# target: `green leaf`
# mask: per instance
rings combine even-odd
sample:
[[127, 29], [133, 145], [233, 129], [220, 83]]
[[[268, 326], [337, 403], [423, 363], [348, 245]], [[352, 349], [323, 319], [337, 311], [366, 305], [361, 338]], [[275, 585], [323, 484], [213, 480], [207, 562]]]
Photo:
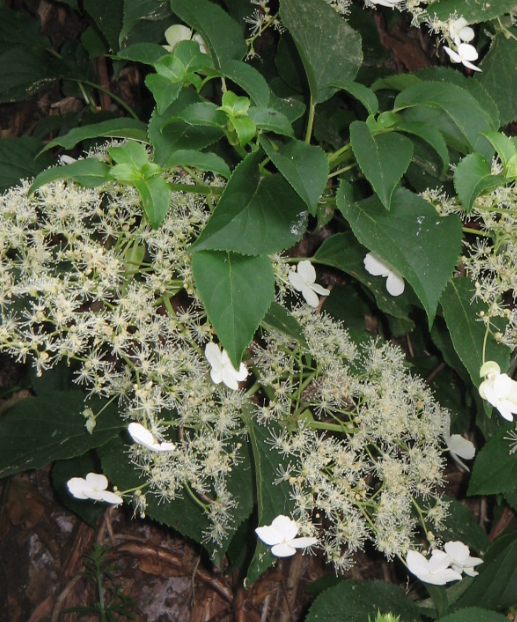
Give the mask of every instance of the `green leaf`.
[[454, 185], [459, 198], [467, 213], [471, 211], [476, 198], [486, 191], [505, 184], [507, 180], [504, 175], [492, 175], [491, 170], [491, 165], [481, 154], [473, 153], [463, 158], [456, 167], [454, 174]]
[[170, 187], [162, 177], [157, 176], [144, 180], [139, 180], [133, 182], [139, 193], [142, 199], [143, 208], [153, 229], [157, 229], [165, 217], [169, 209], [172, 191]]
[[266, 329], [274, 329], [292, 338], [305, 345], [306, 345], [305, 337], [302, 329], [296, 318], [289, 313], [285, 307], [273, 301], [262, 321], [262, 325], [266, 325]]
[[172, 153], [163, 165], [167, 167], [184, 166], [190, 166], [203, 171], [212, 171], [228, 179], [232, 176], [228, 166], [221, 157], [213, 153], [206, 153], [193, 150], [179, 150]]
[[441, 622], [508, 622], [508, 618], [498, 613], [488, 610], [475, 607], [469, 607], [456, 612], [441, 618]]
[[97, 420], [97, 424], [91, 435], [86, 431], [83, 411], [87, 406], [97, 413], [107, 404], [105, 400], [94, 399], [85, 401], [85, 395], [80, 391], [54, 392], [51, 396], [28, 398], [17, 402], [0, 420], [0, 478], [26, 470], [43, 468], [54, 460], [76, 457], [92, 448], [101, 446], [115, 436], [126, 424], [119, 418], [115, 403], [107, 406]]
[[517, 153], [517, 149], [515, 144], [512, 139], [500, 132], [485, 132], [484, 135], [490, 142], [495, 149], [504, 167], [506, 167], [508, 163]]
[[60, 136], [48, 143], [42, 151], [43, 152], [58, 146], [62, 146], [67, 150], [73, 149], [76, 145], [84, 140], [101, 137], [124, 138], [129, 138], [143, 142], [147, 142], [147, 128], [145, 123], [131, 118], [119, 118], [76, 128], [74, 128], [64, 136]]
[[108, 180], [109, 166], [96, 158], [90, 158], [78, 161], [66, 166], [56, 166], [46, 170], [37, 175], [29, 191], [29, 195], [33, 193], [39, 188], [47, 183], [61, 179], [71, 179], [86, 187], [91, 188], [101, 185]]
[[294, 39], [308, 78], [313, 104], [321, 103], [329, 99], [340, 87], [331, 86], [338, 83], [353, 81], [363, 60], [360, 35], [355, 31], [326, 3], [319, 0], [280, 0], [280, 11], [283, 25], [287, 28]]
[[18, 46], [9, 49], [0, 55], [0, 103], [9, 103], [21, 101], [35, 94], [65, 76], [69, 75], [70, 71], [67, 65], [59, 59], [50, 57], [40, 49], [32, 50], [26, 46], [22, 47]]
[[398, 131], [414, 135], [420, 138], [426, 142], [435, 150], [442, 160], [444, 174], [448, 172], [449, 166], [449, 154], [445, 140], [441, 132], [432, 125], [428, 123], [397, 123], [395, 129]]
[[30, 41], [30, 45], [33, 50], [39, 48], [44, 49], [50, 47], [50, 43], [47, 37], [41, 31], [41, 26], [38, 20], [32, 19], [20, 13], [4, 7], [0, 7], [0, 55], [16, 46], [26, 46]]
[[34, 138], [24, 137], [18, 138], [4, 139], [0, 140], [0, 193], [12, 186], [16, 185], [23, 179], [27, 179], [36, 175], [41, 171], [54, 163], [53, 159], [48, 153], [43, 157], [36, 159], [38, 153], [40, 152], [42, 145], [41, 141]]
[[55, 462], [52, 468], [52, 483], [61, 500], [66, 507], [75, 513], [90, 526], [95, 528], [99, 519], [103, 516], [106, 511], [106, 504], [101, 502], [96, 502], [89, 500], [77, 499], [70, 494], [67, 485], [68, 480], [74, 477], [85, 477], [89, 472], [98, 472], [98, 466], [95, 461], [91, 451], [80, 456], [65, 460], [59, 460]]
[[234, 128], [238, 138], [240, 146], [243, 147], [247, 144], [252, 140], [256, 133], [256, 126], [250, 118], [246, 116], [241, 116], [235, 117], [229, 116], [229, 119]]
[[250, 154], [235, 169], [212, 216], [196, 242], [191, 248], [191, 253], [209, 249], [232, 251], [248, 255], [256, 255], [281, 251], [294, 245], [303, 235], [307, 222], [307, 211], [305, 205], [282, 176], [277, 174], [261, 178], [259, 170], [260, 152]]
[[312, 215], [316, 214], [319, 199], [327, 183], [329, 169], [328, 160], [323, 150], [317, 146], [309, 145], [302, 141], [294, 140], [277, 150], [267, 138], [261, 137], [260, 142], [268, 156], [296, 192], [308, 207]]
[[131, 141], [120, 147], [112, 147], [107, 150], [111, 158], [116, 162], [120, 164], [126, 164], [139, 171], [144, 165], [148, 163], [148, 154], [144, 146], [136, 142]]
[[343, 202], [343, 192], [341, 188], [337, 196], [338, 206], [347, 219], [357, 239], [398, 271], [408, 280], [427, 312], [429, 324], [432, 324], [440, 297], [455, 268], [461, 252], [462, 234], [461, 222], [457, 216], [439, 217], [432, 206], [423, 199], [407, 190], [398, 188], [393, 195], [391, 210], [386, 211], [375, 196], [354, 205]]
[[171, 15], [170, 3], [166, 0], [156, 0], [151, 3], [147, 0], [124, 0], [124, 25], [130, 24], [140, 20], [161, 21]]
[[129, 60], [135, 62], [139, 62], [144, 64], [153, 65], [169, 54], [169, 52], [162, 46], [155, 43], [137, 43], [118, 51], [117, 58], [124, 60]]
[[171, 82], [168, 77], [156, 74], [148, 74], [145, 79], [145, 84], [153, 95], [156, 102], [158, 115], [162, 115], [172, 103], [176, 101], [182, 88], [182, 82]]
[[274, 109], [281, 113], [292, 123], [303, 116], [306, 108], [304, 103], [293, 97], [287, 97], [283, 98], [275, 96], [275, 93], [271, 92], [270, 97], [270, 106]]
[[508, 425], [493, 436], [478, 454], [475, 461], [468, 490], [468, 495], [481, 495], [511, 492], [517, 489], [517, 460], [515, 454], [510, 454], [511, 442], [505, 439], [514, 426]]
[[250, 343], [259, 325], [270, 306], [274, 296], [275, 275], [268, 256], [249, 257], [236, 254], [212, 251], [200, 251], [192, 256], [192, 268], [195, 284], [210, 321], [223, 346], [227, 351], [234, 367], [238, 369], [244, 351]]
[[380, 134], [372, 136], [366, 123], [359, 121], [354, 121], [350, 127], [350, 139], [353, 151], [360, 169], [368, 180], [385, 208], [390, 209], [391, 199], [395, 188], [410, 164], [413, 154], [413, 146], [411, 141], [403, 136], [393, 132]]
[[[258, 520], [259, 526], [269, 525], [279, 515], [290, 515], [294, 507], [294, 503], [290, 496], [291, 488], [287, 482], [283, 481], [275, 484], [278, 479], [278, 471], [281, 466], [287, 467], [288, 460], [280, 455], [269, 443], [271, 439], [271, 432], [280, 433], [280, 426], [273, 422], [266, 428], [260, 426], [255, 423], [251, 412], [244, 412], [245, 422], [252, 446], [258, 505]], [[269, 548], [258, 540], [254, 557], [248, 569], [247, 582], [252, 583], [273, 563], [275, 558], [271, 554]]]
[[249, 94], [253, 104], [260, 108], [268, 108], [270, 100], [270, 89], [264, 77], [252, 66], [240, 61], [234, 60], [230, 60], [225, 63], [219, 71], [220, 74], [231, 80]]
[[388, 294], [385, 287], [385, 280], [371, 275], [365, 270], [363, 261], [369, 250], [357, 242], [351, 231], [340, 234], [336, 234], [325, 240], [316, 253], [313, 259], [317, 263], [334, 267], [351, 275], [371, 291], [375, 298], [376, 304], [381, 311], [396, 318], [408, 319], [410, 308], [407, 292], [398, 297], [394, 297]]
[[491, 146], [480, 133], [496, 129], [492, 124], [488, 115], [473, 96], [464, 89], [451, 83], [431, 81], [417, 84], [406, 89], [397, 96], [394, 105], [398, 110], [414, 106], [424, 106], [443, 110], [454, 123], [466, 141], [471, 151], [477, 151], [490, 159], [492, 151]]
[[448, 502], [448, 514], [443, 523], [443, 528], [439, 532], [440, 538], [444, 541], [454, 541], [459, 540], [482, 556], [485, 553], [490, 545], [490, 541], [484, 529], [480, 526], [467, 507], [458, 501], [445, 497], [444, 500]]
[[226, 114], [220, 110], [216, 105], [210, 102], [200, 102], [188, 105], [178, 114], [178, 118], [191, 125], [200, 126], [211, 126], [223, 128], [226, 127], [227, 121]]
[[503, 33], [497, 33], [489, 51], [480, 65], [483, 71], [476, 79], [482, 84], [494, 100], [499, 108], [501, 119], [501, 125], [503, 126], [517, 119], [517, 74], [513, 69], [517, 64], [517, 41], [512, 37], [506, 38]]
[[305, 622], [359, 622], [367, 622], [369, 615], [374, 620], [378, 610], [382, 613], [391, 613], [395, 616], [400, 616], [400, 622], [414, 622], [420, 618], [417, 607], [403, 589], [392, 583], [376, 580], [370, 581], [344, 580], [320, 594], [311, 607]]
[[459, 277], [451, 280], [444, 292], [440, 302], [454, 347], [460, 359], [467, 369], [474, 384], [477, 388], [481, 382], [479, 372], [484, 360], [494, 360], [499, 364], [502, 370], [508, 369], [510, 353], [509, 349], [505, 346], [496, 342], [492, 335], [488, 335], [486, 346], [486, 356], [483, 360], [483, 347], [486, 331], [484, 324], [479, 321], [479, 313], [486, 310], [486, 306], [473, 300], [475, 289], [471, 280], [466, 277]]
[[286, 116], [276, 110], [269, 108], [263, 108], [251, 107], [248, 112], [250, 119], [258, 129], [265, 131], [271, 131], [277, 134], [294, 138], [294, 132], [290, 122]]
[[151, 120], [148, 130], [149, 134], [149, 138], [155, 149], [155, 162], [161, 165], [166, 161], [170, 154], [175, 151], [187, 149], [190, 150], [197, 150], [202, 149], [217, 141], [223, 136], [223, 132], [221, 128], [208, 126], [202, 127], [193, 126], [179, 119], [166, 119], [154, 116]]
[[342, 321], [352, 340], [357, 344], [368, 341], [372, 338], [372, 334], [366, 330], [366, 316], [372, 314], [373, 308], [373, 304], [368, 304], [365, 300], [364, 294], [351, 284], [347, 284], [347, 286], [333, 285], [329, 296], [325, 298], [323, 305], [323, 311], [329, 314], [334, 318]]
[[[464, 607], [477, 606], [492, 610], [504, 609], [517, 603], [517, 542], [513, 536], [499, 538], [490, 546], [484, 558], [484, 563], [476, 568], [480, 573], [472, 583], [470, 587], [454, 605], [454, 609], [460, 609], [454, 613], [459, 616]], [[484, 619], [476, 617], [469, 621]], [[488, 622], [492, 622], [490, 618], [487, 618]]]
[[88, 12], [95, 22], [97, 26], [108, 42], [113, 53], [117, 53], [119, 49], [119, 36], [122, 29], [123, 17], [123, 0], [110, 0], [110, 2], [105, 2], [105, 0], [84, 0], [84, 9]]
[[433, 3], [428, 10], [428, 14], [432, 19], [435, 15], [441, 20], [447, 21], [451, 15], [456, 14], [465, 18], [468, 24], [474, 24], [482, 22], [487, 22], [517, 8], [517, 4], [516, 0], [499, 0], [493, 3], [487, 3], [482, 0], [443, 0]]
[[207, 0], [191, 0], [187, 3], [183, 0], [171, 0], [171, 5], [173, 12], [192, 28], [201, 34], [210, 52], [216, 69], [221, 70], [226, 63], [232, 60], [240, 61], [247, 54], [247, 47], [240, 27], [236, 21], [232, 18], [217, 5]]
[[337, 81], [331, 85], [345, 91], [363, 104], [369, 115], [376, 115], [379, 108], [378, 100], [374, 92], [370, 89], [359, 83], [348, 80], [343, 80], [341, 81]]

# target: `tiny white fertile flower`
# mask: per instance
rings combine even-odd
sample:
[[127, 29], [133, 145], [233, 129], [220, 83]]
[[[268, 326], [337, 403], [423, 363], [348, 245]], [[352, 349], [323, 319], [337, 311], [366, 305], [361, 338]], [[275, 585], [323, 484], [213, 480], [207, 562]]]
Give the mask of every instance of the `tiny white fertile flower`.
[[103, 474], [88, 473], [85, 478], [74, 477], [67, 482], [67, 486], [71, 494], [78, 499], [90, 499], [96, 501], [103, 501], [115, 505], [120, 505], [123, 501], [121, 496], [113, 492], [107, 490], [108, 484], [108, 480]]
[[297, 266], [297, 271], [291, 271], [288, 276], [290, 282], [294, 289], [301, 292], [307, 303], [312, 307], [317, 308], [319, 304], [319, 300], [318, 295], [325, 296], [329, 295], [330, 291], [315, 283], [316, 279], [316, 271], [309, 260], [303, 260]]
[[470, 62], [478, 59], [478, 54], [474, 46], [467, 43], [459, 43], [456, 51], [444, 45], [444, 49], [454, 63], [461, 63], [472, 70], [481, 72], [482, 70], [477, 67]]
[[475, 454], [475, 447], [472, 442], [457, 434], [452, 435], [447, 431], [444, 435], [446, 444], [452, 458], [459, 464], [468, 471], [469, 471], [468, 467], [464, 464], [460, 458], [470, 460], [474, 458]]
[[453, 570], [460, 573], [463, 572], [472, 577], [480, 574], [474, 570], [474, 567], [484, 562], [481, 558], [471, 557], [469, 547], [459, 541], [448, 541], [444, 546], [445, 551], [451, 560], [450, 565]]
[[259, 527], [255, 529], [257, 536], [266, 544], [272, 547], [271, 553], [277, 557], [288, 557], [294, 555], [297, 549], [306, 548], [317, 544], [317, 539], [313, 537], [304, 537], [296, 538], [298, 531], [298, 527], [295, 521], [288, 517], [283, 515], [278, 515], [269, 526]]
[[449, 567], [451, 560], [448, 554], [443, 551], [434, 550], [429, 561], [420, 553], [412, 550], [407, 552], [406, 561], [409, 571], [418, 577], [421, 581], [435, 585], [445, 585], [447, 582], [462, 579], [461, 574]]
[[136, 443], [141, 445], [153, 452], [166, 452], [175, 450], [176, 447], [174, 443], [166, 442], [159, 443], [155, 438], [151, 432], [142, 425], [136, 422], [133, 422], [128, 425], [128, 431], [132, 438]]
[[462, 17], [449, 23], [449, 32], [451, 39], [455, 40], [458, 39], [463, 42], [467, 43], [473, 40], [475, 36], [474, 30], [468, 26], [468, 21]]
[[374, 276], [380, 276], [387, 277], [386, 286], [387, 291], [393, 296], [399, 296], [404, 292], [405, 286], [404, 280], [400, 274], [392, 268], [377, 255], [371, 252], [366, 255], [363, 263], [367, 272]]
[[480, 396], [487, 401], [498, 410], [503, 417], [509, 421], [513, 421], [513, 414], [517, 414], [517, 382], [512, 379], [506, 374], [501, 374], [499, 365], [493, 361], [487, 361], [481, 368], [479, 376], [487, 378], [481, 384], [479, 388]]
[[221, 350], [214, 342], [209, 342], [205, 349], [205, 355], [212, 368], [210, 372], [212, 380], [215, 384], [220, 384], [222, 381], [229, 389], [238, 390], [238, 382], [245, 380], [248, 374], [246, 366], [241, 362], [238, 372], [233, 366], [226, 349]]

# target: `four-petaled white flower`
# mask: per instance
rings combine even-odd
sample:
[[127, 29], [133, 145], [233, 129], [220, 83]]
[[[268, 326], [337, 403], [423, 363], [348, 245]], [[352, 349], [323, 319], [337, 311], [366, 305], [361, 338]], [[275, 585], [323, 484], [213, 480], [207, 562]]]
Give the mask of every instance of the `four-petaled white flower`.
[[429, 560], [425, 558], [422, 554], [416, 551], [411, 550], [407, 552], [406, 561], [409, 571], [418, 577], [421, 581], [435, 585], [445, 585], [447, 582], [462, 579], [461, 574], [449, 567], [451, 560], [450, 556], [444, 551], [434, 550]]
[[298, 263], [297, 267], [297, 271], [291, 271], [288, 276], [290, 282], [294, 289], [301, 292], [303, 297], [310, 306], [316, 308], [320, 305], [318, 295], [325, 296], [329, 295], [330, 291], [315, 283], [316, 279], [316, 271], [309, 260], [305, 260]]
[[446, 444], [452, 458], [459, 464], [469, 472], [469, 468], [462, 462], [461, 458], [469, 460], [475, 457], [475, 447], [472, 442], [457, 434], [450, 435], [448, 430], [444, 435]]
[[476, 566], [484, 562], [481, 558], [474, 557], [470, 557], [470, 552], [469, 547], [459, 541], [450, 541], [444, 544], [444, 550], [450, 558], [450, 565], [453, 570], [460, 573], [463, 572], [469, 576], [473, 577], [479, 574], [474, 568]]
[[493, 361], [488, 361], [480, 368], [480, 377], [487, 377], [481, 384], [479, 388], [479, 392], [482, 398], [486, 400], [493, 406], [498, 409], [501, 415], [509, 421], [513, 421], [513, 414], [517, 414], [517, 382], [512, 379], [506, 374], [502, 374], [499, 365]]
[[298, 531], [298, 527], [295, 521], [288, 517], [283, 515], [278, 515], [269, 526], [259, 527], [255, 529], [257, 536], [266, 544], [271, 547], [271, 553], [277, 557], [288, 557], [294, 555], [297, 549], [306, 548], [317, 544], [317, 539], [313, 537], [302, 537], [296, 538]]
[[405, 286], [404, 280], [400, 274], [392, 268], [377, 255], [370, 251], [366, 256], [363, 262], [367, 272], [374, 276], [380, 276], [387, 277], [386, 284], [386, 288], [389, 294], [393, 296], [399, 296], [404, 292]]
[[166, 442], [159, 443], [155, 438], [152, 433], [141, 424], [136, 422], [133, 422], [128, 425], [128, 431], [132, 438], [136, 443], [145, 447], [152, 452], [166, 452], [175, 450], [176, 447], [174, 443]]
[[212, 368], [210, 372], [212, 380], [216, 385], [222, 382], [229, 388], [233, 390], [238, 390], [238, 382], [245, 380], [248, 374], [246, 366], [241, 362], [238, 372], [233, 366], [226, 349], [221, 350], [215, 343], [211, 342], [206, 345], [205, 351], [205, 355]]
[[461, 17], [461, 18], [454, 20], [449, 23], [449, 35], [455, 42], [458, 38], [462, 42], [468, 43], [474, 39], [475, 35], [474, 30], [468, 26], [468, 22], [465, 18]]
[[454, 50], [444, 45], [444, 49], [454, 63], [462, 63], [466, 67], [472, 70], [481, 72], [482, 70], [477, 67], [470, 62], [478, 59], [478, 53], [474, 46], [467, 43], [460, 43], [459, 39], [457, 39], [457, 49]]
[[115, 505], [120, 505], [123, 501], [121, 496], [113, 492], [107, 490], [108, 484], [108, 480], [103, 474], [88, 473], [85, 478], [74, 477], [67, 482], [67, 486], [71, 494], [78, 499], [90, 499], [96, 501], [103, 501]]

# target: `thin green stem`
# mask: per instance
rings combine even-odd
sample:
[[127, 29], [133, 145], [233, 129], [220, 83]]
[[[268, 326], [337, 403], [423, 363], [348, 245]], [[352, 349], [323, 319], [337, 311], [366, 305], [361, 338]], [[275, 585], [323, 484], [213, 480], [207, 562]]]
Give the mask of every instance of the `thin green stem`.
[[333, 164], [336, 160], [350, 149], [351, 149], [351, 145], [352, 144], [348, 143], [335, 152], [331, 154], [328, 155], [329, 167], [332, 168]]
[[203, 185], [176, 184], [170, 183], [169, 182], [169, 187], [174, 191], [190, 192], [194, 193], [203, 194], [208, 196], [213, 194], [218, 195], [222, 194], [224, 188], [220, 187]]
[[313, 100], [311, 95], [310, 103], [309, 116], [307, 125], [307, 129], [305, 137], [305, 143], [310, 144], [313, 129], [315, 113], [315, 107], [316, 105]]
[[352, 169], [357, 166], [357, 163], [352, 163], [352, 164], [338, 170], [328, 176], [328, 179], [332, 178], [342, 173]]
[[100, 570], [99, 564], [97, 562], [96, 567], [96, 575], [97, 583], [99, 598], [100, 620], [102, 622], [106, 622], [106, 614], [105, 607], [103, 590], [102, 585], [102, 574]]
[[488, 337], [490, 331], [489, 326], [489, 324], [487, 324], [484, 338], [483, 342], [482, 357], [482, 364], [484, 365], [486, 361], [486, 349]]
[[491, 234], [479, 230], [466, 227], [463, 227], [462, 230], [465, 233], [467, 233], [485, 237], [491, 237]]
[[106, 94], [115, 101], [131, 115], [135, 120], [139, 120], [136, 114], [122, 99], [113, 93], [109, 90], [96, 83], [86, 80], [82, 80], [71, 78], [65, 78], [65, 79], [89, 86], [98, 90]]

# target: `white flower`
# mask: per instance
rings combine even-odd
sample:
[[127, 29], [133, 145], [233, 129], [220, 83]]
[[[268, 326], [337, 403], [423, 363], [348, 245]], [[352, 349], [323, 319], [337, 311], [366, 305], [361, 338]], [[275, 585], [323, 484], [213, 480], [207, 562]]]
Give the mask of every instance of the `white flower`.
[[444, 49], [454, 63], [461, 63], [472, 70], [481, 72], [482, 70], [477, 67], [470, 62], [478, 59], [478, 54], [474, 46], [467, 43], [459, 43], [459, 39], [457, 39], [458, 44], [456, 51], [444, 45]]
[[168, 52], [173, 53], [175, 48], [181, 41], [188, 40], [196, 41], [199, 45], [201, 53], [207, 54], [205, 43], [202, 37], [198, 34], [193, 35], [193, 31], [184, 25], [176, 24], [167, 29], [164, 34], [168, 44], [163, 46]]
[[444, 544], [445, 551], [451, 560], [450, 565], [453, 570], [460, 573], [463, 572], [472, 577], [480, 574], [474, 570], [474, 566], [481, 564], [484, 561], [480, 558], [470, 557], [469, 547], [459, 541], [450, 541]]
[[487, 378], [480, 384], [479, 391], [481, 397], [489, 402], [493, 406], [498, 409], [501, 415], [509, 421], [513, 421], [513, 414], [517, 414], [517, 382], [512, 379], [506, 374], [501, 374], [499, 365], [493, 361], [487, 361], [481, 368], [479, 376]]
[[464, 464], [460, 458], [471, 460], [475, 455], [475, 447], [472, 442], [457, 434], [450, 435], [448, 430], [444, 435], [446, 444], [452, 458], [459, 464], [468, 471], [469, 471], [468, 467]]
[[475, 36], [474, 30], [468, 26], [468, 21], [462, 17], [449, 23], [449, 32], [451, 39], [455, 40], [458, 39], [463, 42], [467, 43], [473, 40]]
[[152, 433], [142, 425], [136, 422], [133, 422], [128, 425], [128, 431], [134, 441], [153, 452], [166, 452], [175, 450], [176, 447], [174, 443], [166, 442], [158, 443]]
[[304, 260], [297, 264], [297, 271], [291, 271], [288, 276], [290, 282], [294, 289], [301, 292], [303, 297], [310, 306], [316, 308], [319, 306], [319, 299], [317, 295], [326, 296], [330, 295], [330, 291], [315, 283], [316, 277], [316, 271], [309, 260]]
[[77, 477], [72, 478], [67, 482], [67, 486], [71, 494], [78, 499], [91, 499], [97, 501], [103, 501], [110, 504], [117, 505], [123, 502], [122, 496], [107, 490], [108, 480], [103, 474], [88, 473], [85, 479]]
[[450, 568], [451, 559], [449, 555], [443, 551], [437, 550], [433, 551], [430, 559], [428, 561], [421, 553], [411, 550], [407, 552], [406, 561], [409, 571], [415, 575], [423, 582], [438, 585], [445, 585], [448, 581], [461, 580], [462, 577], [460, 573]]
[[387, 292], [393, 296], [399, 296], [404, 292], [405, 286], [404, 280], [400, 274], [392, 268], [377, 255], [371, 252], [366, 255], [363, 263], [367, 272], [374, 276], [380, 276], [387, 277], [386, 286]]
[[369, 0], [370, 3], [375, 5], [379, 5], [390, 8], [395, 8], [395, 6], [399, 4], [404, 0]]
[[212, 380], [215, 384], [220, 384], [222, 381], [229, 389], [238, 390], [238, 382], [245, 380], [248, 374], [246, 366], [241, 362], [238, 372], [233, 366], [226, 349], [221, 350], [214, 342], [209, 342], [205, 349], [205, 355], [212, 368], [210, 373]]
[[272, 546], [271, 553], [277, 557], [288, 557], [294, 555], [297, 549], [306, 548], [317, 544], [317, 539], [313, 537], [304, 537], [296, 538], [298, 531], [298, 527], [295, 521], [288, 517], [283, 515], [279, 515], [273, 520], [271, 525], [254, 529], [258, 537], [268, 546]]

